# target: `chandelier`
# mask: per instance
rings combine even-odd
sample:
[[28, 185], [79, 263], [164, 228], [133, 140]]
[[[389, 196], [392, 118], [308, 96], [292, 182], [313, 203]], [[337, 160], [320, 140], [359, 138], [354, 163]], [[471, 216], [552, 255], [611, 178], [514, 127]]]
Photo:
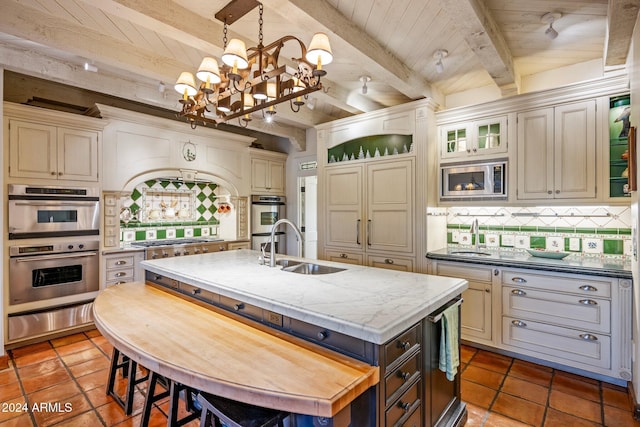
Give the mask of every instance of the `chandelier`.
[[[288, 102], [292, 111], [297, 112], [311, 93], [322, 89], [321, 79], [326, 73], [322, 66], [330, 63], [333, 57], [327, 35], [323, 33], [314, 34], [308, 49], [301, 40], [289, 34], [265, 46], [263, 44], [263, 5], [256, 0], [233, 0], [214, 16], [224, 23], [223, 37], [224, 51], [221, 64], [213, 57], [204, 57], [197, 72], [198, 86], [192, 73], [186, 71], [181, 73], [175, 85], [175, 90], [183, 96], [180, 100], [183, 109], [177, 115], [186, 119], [194, 130], [198, 124], [205, 125], [209, 123], [216, 125], [237, 118], [241, 126], [246, 127], [252, 119], [251, 114], [260, 110], [266, 122], [271, 122], [276, 112], [276, 105]], [[244, 42], [238, 39], [227, 40], [228, 26], [254, 8], [259, 5], [259, 45], [247, 49]], [[279, 54], [284, 45], [290, 42], [300, 46], [300, 57], [290, 59], [297, 64], [297, 68], [279, 64]], [[212, 113], [213, 118], [205, 116], [205, 112]]]

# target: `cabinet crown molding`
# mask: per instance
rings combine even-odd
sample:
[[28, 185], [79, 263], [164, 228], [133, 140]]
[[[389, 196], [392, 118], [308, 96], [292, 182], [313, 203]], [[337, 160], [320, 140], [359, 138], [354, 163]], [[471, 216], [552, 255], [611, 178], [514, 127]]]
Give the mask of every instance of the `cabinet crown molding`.
[[5, 118], [19, 119], [34, 123], [46, 124], [50, 125], [101, 131], [108, 124], [105, 120], [71, 113], [14, 103], [8, 102], [3, 102], [3, 114]]

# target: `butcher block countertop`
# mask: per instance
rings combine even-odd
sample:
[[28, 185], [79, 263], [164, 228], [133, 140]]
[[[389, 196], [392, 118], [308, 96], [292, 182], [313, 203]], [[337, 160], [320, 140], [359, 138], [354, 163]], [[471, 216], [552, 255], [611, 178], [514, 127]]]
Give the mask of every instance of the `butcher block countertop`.
[[100, 332], [120, 351], [147, 368], [176, 381], [216, 395], [261, 406], [306, 415], [333, 417], [364, 391], [379, 382], [379, 368], [295, 338], [233, 319], [217, 309], [204, 307], [147, 284], [138, 282], [115, 285], [102, 291], [94, 302], [95, 323]]
[[249, 250], [230, 251], [143, 261], [141, 266], [149, 272], [182, 282], [280, 314], [287, 317], [331, 330], [376, 344], [383, 344], [444, 305], [450, 300], [463, 292], [468, 287], [467, 280], [416, 273], [404, 272], [364, 266], [278, 255], [277, 260], [288, 259], [314, 263], [344, 269], [339, 272], [329, 274], [307, 275], [284, 271], [280, 266], [259, 265], [258, 258], [261, 252]]

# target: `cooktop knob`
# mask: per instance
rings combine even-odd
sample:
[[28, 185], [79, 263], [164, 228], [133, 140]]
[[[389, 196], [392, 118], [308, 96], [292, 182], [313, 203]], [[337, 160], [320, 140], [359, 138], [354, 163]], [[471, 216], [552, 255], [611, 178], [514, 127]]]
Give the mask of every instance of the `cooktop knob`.
[[69, 246], [68, 244], [68, 249], [71, 250], [75, 247], [74, 246], [70, 244]]
[[78, 247], [79, 249], [83, 249], [85, 245], [83, 244], [79, 244]]

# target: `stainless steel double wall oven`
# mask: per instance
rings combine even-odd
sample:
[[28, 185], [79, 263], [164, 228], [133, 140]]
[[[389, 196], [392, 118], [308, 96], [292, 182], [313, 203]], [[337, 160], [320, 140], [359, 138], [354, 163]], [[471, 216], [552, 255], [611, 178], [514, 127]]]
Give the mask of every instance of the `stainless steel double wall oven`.
[[99, 189], [93, 188], [16, 185], [10, 184], [8, 189], [9, 261], [9, 342], [27, 339], [92, 322], [91, 306], [94, 293], [99, 290]]

